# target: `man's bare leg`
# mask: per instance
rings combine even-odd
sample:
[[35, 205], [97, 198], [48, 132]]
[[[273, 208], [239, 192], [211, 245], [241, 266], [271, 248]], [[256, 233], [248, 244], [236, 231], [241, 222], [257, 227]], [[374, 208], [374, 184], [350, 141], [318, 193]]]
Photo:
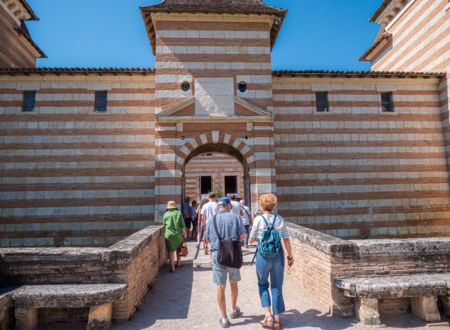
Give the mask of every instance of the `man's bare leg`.
[[236, 309], [237, 304], [238, 292], [238, 282], [235, 282], [230, 280], [231, 296], [231, 302], [233, 311], [235, 309]]
[[227, 317], [226, 310], [226, 303], [225, 294], [226, 284], [222, 285], [217, 285], [217, 299], [222, 316], [224, 319]]

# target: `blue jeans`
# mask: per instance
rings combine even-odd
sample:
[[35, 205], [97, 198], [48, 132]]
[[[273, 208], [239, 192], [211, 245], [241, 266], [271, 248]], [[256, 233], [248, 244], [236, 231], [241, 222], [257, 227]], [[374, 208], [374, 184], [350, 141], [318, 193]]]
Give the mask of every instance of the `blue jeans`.
[[271, 258], [266, 258], [257, 253], [256, 262], [256, 267], [260, 297], [262, 305], [262, 307], [271, 307], [271, 299], [269, 293], [269, 274], [270, 276], [271, 293], [273, 302], [273, 314], [278, 315], [286, 310], [282, 293], [282, 288], [284, 276], [284, 269], [285, 265], [284, 260], [284, 253], [280, 253], [277, 257]]
[[248, 245], [249, 235], [249, 229], [250, 225], [244, 225], [245, 229], [245, 234], [244, 245]]

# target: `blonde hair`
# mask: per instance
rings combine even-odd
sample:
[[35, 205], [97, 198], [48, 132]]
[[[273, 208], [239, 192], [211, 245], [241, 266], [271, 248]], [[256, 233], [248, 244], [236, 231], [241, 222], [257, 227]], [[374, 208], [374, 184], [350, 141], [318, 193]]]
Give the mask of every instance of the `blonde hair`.
[[264, 194], [260, 196], [259, 201], [262, 207], [267, 211], [272, 212], [275, 207], [277, 204], [277, 198], [274, 194], [268, 193], [270, 194]]

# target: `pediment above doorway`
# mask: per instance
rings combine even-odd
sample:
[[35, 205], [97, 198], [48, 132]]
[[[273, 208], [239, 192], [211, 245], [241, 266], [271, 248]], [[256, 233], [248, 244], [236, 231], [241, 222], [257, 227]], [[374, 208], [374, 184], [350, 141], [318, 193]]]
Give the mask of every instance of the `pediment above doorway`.
[[240, 97], [234, 97], [233, 103], [234, 103], [234, 115], [197, 115], [195, 109], [196, 101], [196, 97], [194, 96], [175, 105], [155, 116], [157, 121], [163, 122], [178, 121], [207, 121], [217, 119], [240, 120], [261, 120], [266, 121], [268, 120], [273, 121], [273, 113], [247, 100]]

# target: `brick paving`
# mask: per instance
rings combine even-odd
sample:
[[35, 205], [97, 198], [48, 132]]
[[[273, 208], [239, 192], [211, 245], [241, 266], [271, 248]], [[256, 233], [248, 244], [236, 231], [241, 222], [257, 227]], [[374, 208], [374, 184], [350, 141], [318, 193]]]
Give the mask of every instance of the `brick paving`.
[[[120, 323], [114, 323], [112, 330], [128, 329], [221, 329], [218, 320], [220, 315], [216, 299], [216, 290], [209, 265], [209, 257], [195, 247], [195, 243], [188, 243], [189, 256], [183, 259], [184, 266], [173, 273], [169, 273], [167, 267], [162, 269], [152, 289], [147, 295], [132, 320]], [[287, 311], [281, 317], [284, 329], [373, 329], [375, 326], [363, 326], [356, 320], [352, 318], [342, 318], [332, 317], [322, 306], [318, 305], [315, 298], [311, 296], [301, 288], [290, 274], [286, 274], [284, 286], [284, 293]], [[238, 302], [244, 314], [241, 318], [232, 321], [232, 328], [239, 329], [261, 329], [257, 322], [262, 319], [263, 314], [259, 299], [256, 281], [255, 266], [249, 266], [255, 248], [244, 249], [244, 260], [247, 264], [241, 270], [242, 280], [239, 285], [240, 292]], [[380, 327], [394, 329], [410, 328], [419, 329], [428, 328], [426, 323], [409, 314], [382, 319], [385, 325]], [[432, 329], [450, 329], [443, 324]], [[229, 311], [229, 294], [227, 300]]]

